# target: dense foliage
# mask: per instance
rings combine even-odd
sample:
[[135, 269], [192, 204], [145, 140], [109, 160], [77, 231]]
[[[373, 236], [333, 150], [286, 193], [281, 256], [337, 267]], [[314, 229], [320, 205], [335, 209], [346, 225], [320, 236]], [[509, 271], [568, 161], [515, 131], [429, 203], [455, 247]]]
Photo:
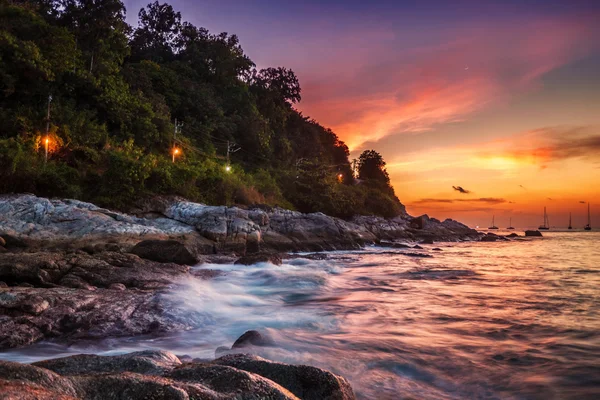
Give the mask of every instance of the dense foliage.
[[75, 197], [118, 208], [130, 207], [140, 196], [156, 194], [176, 194], [207, 203], [248, 205], [262, 203], [347, 217], [357, 214], [398, 215], [402, 208], [389, 183], [383, 160], [375, 151], [365, 152], [359, 162], [359, 180], [354, 179], [347, 146], [330, 130], [301, 114], [293, 106], [301, 100], [301, 89], [294, 71], [283, 67], [258, 70], [241, 48], [237, 37], [226, 33], [216, 34], [182, 21], [181, 15], [168, 4], [152, 3], [139, 12], [139, 25], [134, 29], [125, 22], [125, 8], [121, 0], [0, 0], [0, 192], [33, 192], [41, 195]]

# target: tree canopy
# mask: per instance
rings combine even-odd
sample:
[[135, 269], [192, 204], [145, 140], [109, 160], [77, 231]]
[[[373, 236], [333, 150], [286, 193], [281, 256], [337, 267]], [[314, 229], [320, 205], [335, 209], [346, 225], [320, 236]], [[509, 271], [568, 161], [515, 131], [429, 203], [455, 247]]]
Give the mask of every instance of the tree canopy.
[[[263, 203], [297, 209], [306, 212], [319, 211], [343, 217], [359, 214], [396, 215], [403, 210], [391, 187], [383, 159], [374, 151], [362, 153], [359, 166], [359, 176], [366, 184], [357, 184], [352, 175], [348, 147], [330, 130], [302, 114], [293, 107], [302, 100], [299, 80], [291, 68], [271, 67], [259, 70], [243, 50], [237, 36], [227, 33], [215, 34], [182, 20], [182, 16], [170, 4], [155, 2], [140, 10], [138, 27], [133, 28], [126, 23], [124, 4], [119, 0], [0, 0], [0, 192], [33, 192], [41, 195], [75, 197], [112, 207], [127, 208], [142, 196], [157, 194], [176, 194], [207, 203], [248, 205]], [[49, 156], [45, 162], [44, 139], [49, 139]], [[228, 161], [233, 168], [224, 169]]]

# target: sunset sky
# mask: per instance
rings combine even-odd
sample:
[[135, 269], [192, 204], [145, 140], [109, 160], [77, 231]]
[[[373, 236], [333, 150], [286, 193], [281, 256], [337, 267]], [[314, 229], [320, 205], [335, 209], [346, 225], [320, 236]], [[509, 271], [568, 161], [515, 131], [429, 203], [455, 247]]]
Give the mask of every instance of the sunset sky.
[[[413, 216], [425, 213], [438, 218], [454, 218], [473, 226], [489, 226], [493, 214], [499, 227], [506, 227], [510, 216], [517, 228], [541, 224], [544, 205], [548, 208], [551, 225], [566, 226], [571, 211], [575, 226], [584, 226], [589, 200], [595, 225], [600, 226], [600, 1], [507, 0], [494, 2], [478, 1], [316, 1], [223, 0], [189, 1], [168, 1], [181, 12], [184, 19], [215, 32], [237, 33], [245, 52], [260, 66], [286, 66], [296, 71], [303, 89], [300, 110], [336, 132], [348, 144], [354, 156], [369, 147], [383, 154], [398, 197]], [[138, 9], [150, 1], [126, 1], [129, 22], [135, 26]]]

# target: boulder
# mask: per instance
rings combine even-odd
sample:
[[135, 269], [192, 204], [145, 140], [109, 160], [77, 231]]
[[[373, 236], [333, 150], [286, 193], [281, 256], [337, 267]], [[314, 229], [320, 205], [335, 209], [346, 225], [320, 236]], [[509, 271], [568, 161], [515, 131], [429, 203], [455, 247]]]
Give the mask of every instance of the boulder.
[[223, 365], [250, 372], [269, 379], [287, 389], [299, 398], [306, 400], [350, 400], [355, 399], [354, 393], [347, 380], [328, 371], [305, 365], [291, 365], [269, 361], [255, 355], [239, 354], [225, 356], [213, 361], [213, 364]]
[[294, 394], [274, 381], [253, 373], [240, 369], [224, 365], [216, 364], [195, 363], [191, 364], [187, 364], [170, 372], [167, 377], [175, 381], [190, 384], [200, 384], [220, 394], [225, 398], [244, 399], [265, 399], [300, 400]]
[[0, 361], [0, 398], [5, 399], [76, 399], [77, 393], [71, 382], [67, 379], [49, 370], [31, 365], [5, 361]]
[[267, 347], [271, 347], [276, 346], [275, 342], [269, 335], [265, 333], [261, 333], [255, 330], [251, 330], [246, 332], [237, 339], [232, 346], [232, 349], [238, 349], [251, 346]]
[[132, 372], [149, 375], [160, 375], [182, 364], [178, 357], [169, 352], [158, 350], [146, 350], [123, 355], [111, 356], [101, 356], [89, 354], [83, 354], [37, 362], [32, 365], [52, 371], [62, 376], [79, 375], [86, 375], [98, 373], [109, 373]]
[[537, 230], [526, 230], [525, 232], [525, 236], [530, 237], [541, 237], [543, 236], [541, 232]]
[[108, 337], [130, 336], [160, 332], [168, 332], [185, 330], [197, 327], [199, 323], [192, 314], [182, 316], [164, 312], [165, 302], [159, 301], [160, 295], [152, 292], [127, 290], [120, 291], [101, 289], [94, 291], [66, 288], [38, 288], [10, 287], [0, 290], [0, 349], [24, 346], [43, 339], [58, 338], [65, 340], [88, 339], [104, 339]]
[[256, 254], [250, 254], [242, 257], [236, 260], [234, 264], [243, 265], [253, 265], [259, 263], [270, 263], [276, 265], [282, 265], [282, 258], [280, 254], [276, 253], [258, 253]]
[[194, 265], [200, 260], [190, 252], [183, 243], [175, 240], [145, 240], [135, 245], [130, 251], [133, 254], [135, 254], [142, 258], [158, 262], [165, 263], [171, 262], [182, 265]]
[[483, 242], [495, 242], [498, 240], [498, 236], [492, 234], [488, 234], [482, 237], [481, 237], [480, 241]]
[[505, 237], [509, 238], [513, 238], [518, 237], [520, 236], [518, 234], [513, 232], [513, 233], [510, 234]]

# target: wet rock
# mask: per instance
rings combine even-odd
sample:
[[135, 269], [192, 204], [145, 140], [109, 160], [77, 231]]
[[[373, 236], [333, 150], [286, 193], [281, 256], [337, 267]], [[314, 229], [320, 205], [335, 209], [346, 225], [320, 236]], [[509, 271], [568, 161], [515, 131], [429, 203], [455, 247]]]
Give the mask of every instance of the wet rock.
[[126, 286], [124, 284], [120, 283], [111, 283], [108, 288], [112, 290], [126, 290]]
[[434, 244], [434, 240], [432, 239], [425, 239], [421, 241], [420, 244], [426, 244], [430, 245]]
[[28, 345], [45, 338], [60, 338], [68, 340], [83, 339], [103, 339], [107, 337], [130, 336], [159, 332], [179, 331], [195, 327], [198, 322], [191, 318], [165, 313], [159, 295], [152, 292], [126, 290], [120, 291], [101, 289], [94, 291], [66, 288], [33, 288], [11, 287], [0, 290], [0, 349]]
[[4, 247], [5, 245], [6, 247], [6, 242], [4, 238], [0, 235], [0, 246]]
[[0, 288], [5, 288], [9, 286], [5, 283], [6, 282], [1, 281], [0, 282]]
[[411, 248], [416, 249], [423, 249], [423, 247], [419, 245], [415, 245]]
[[519, 237], [519, 235], [518, 234], [513, 232], [513, 233], [510, 234], [505, 237], [512, 238]]
[[92, 287], [106, 288], [115, 283], [121, 283], [129, 287], [144, 289], [154, 289], [167, 288], [177, 278], [189, 272], [189, 267], [171, 263], [160, 263], [142, 259], [135, 255], [122, 253], [104, 252], [92, 255], [82, 252], [71, 253], [63, 252], [38, 252], [34, 253], [10, 253], [3, 255], [0, 259], [0, 279], [10, 284], [27, 282], [36, 287], [46, 287], [63, 286], [88, 290]]
[[432, 248], [432, 251], [442, 251], [442, 249], [440, 248]]
[[492, 234], [488, 234], [486, 235], [481, 237], [480, 241], [483, 242], [495, 242], [498, 240], [498, 236]]
[[276, 265], [282, 265], [282, 258], [280, 254], [274, 253], [259, 253], [257, 254], [252, 254], [244, 256], [235, 261], [235, 264], [244, 265], [253, 265], [259, 263], [270, 263]]
[[71, 399], [76, 397], [77, 393], [70, 381], [49, 370], [30, 365], [4, 361], [0, 361], [0, 398], [5, 399]]
[[84, 354], [48, 360], [35, 363], [31, 365], [50, 370], [62, 376], [77, 375], [84, 375], [98, 373], [107, 373], [132, 372], [149, 375], [160, 375], [172, 369], [177, 366], [181, 365], [181, 361], [173, 354], [169, 352], [158, 350], [150, 350], [148, 351], [141, 351], [123, 355], [111, 356], [103, 356]]
[[175, 240], [145, 240], [135, 245], [130, 252], [137, 255], [142, 258], [163, 263], [167, 263], [171, 262], [183, 265], [194, 265], [200, 260], [190, 252], [183, 243]]
[[265, 333], [261, 333], [255, 330], [251, 330], [246, 332], [237, 339], [233, 344], [232, 349], [238, 349], [250, 346], [269, 347], [276, 346], [275, 342], [269, 335]]
[[118, 399], [138, 400], [159, 399], [212, 399], [216, 400], [233, 399], [279, 399], [286, 400], [309, 399], [330, 399], [351, 400], [355, 398], [352, 389], [346, 380], [327, 371], [307, 366], [298, 366], [272, 362], [259, 357], [246, 355], [229, 355], [210, 362], [194, 359], [192, 363], [182, 364], [180, 359], [172, 353], [158, 350], [139, 352], [116, 356], [79, 355], [43, 361], [30, 365], [0, 361], [0, 397], [12, 399]]
[[530, 237], [541, 237], [543, 236], [541, 232], [537, 230], [526, 230], [525, 232], [525, 236]]
[[220, 394], [226, 398], [245, 399], [274, 399], [289, 400], [298, 398], [288, 390], [275, 382], [264, 377], [258, 374], [251, 373], [244, 370], [224, 365], [214, 364], [188, 364], [174, 370], [167, 375], [170, 379], [180, 382], [201, 384]]
[[314, 367], [302, 365], [291, 365], [269, 361], [257, 356], [244, 354], [226, 355], [214, 361], [213, 364], [224, 365], [256, 374], [272, 380], [302, 399], [309, 400], [350, 400], [355, 398], [354, 392], [347, 380], [330, 372]]

